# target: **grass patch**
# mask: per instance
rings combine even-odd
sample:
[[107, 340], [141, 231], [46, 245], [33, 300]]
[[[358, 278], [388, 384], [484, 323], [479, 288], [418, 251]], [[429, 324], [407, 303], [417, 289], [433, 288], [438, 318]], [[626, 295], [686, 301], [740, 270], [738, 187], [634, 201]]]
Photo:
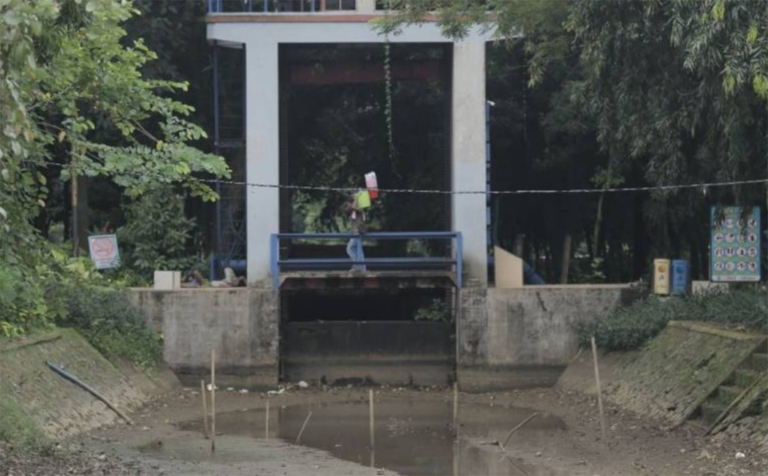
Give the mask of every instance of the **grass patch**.
[[590, 346], [590, 338], [593, 334], [599, 347], [606, 350], [631, 350], [636, 349], [661, 332], [670, 320], [700, 321], [716, 324], [724, 327], [757, 332], [768, 333], [768, 292], [763, 286], [724, 292], [712, 292], [695, 296], [660, 298], [652, 295], [627, 307], [615, 309], [603, 319], [592, 323], [579, 323], [576, 328], [580, 346], [586, 347]]
[[33, 452], [42, 452], [49, 447], [49, 441], [43, 434], [33, 419], [17, 404], [12, 399], [8, 397], [8, 392], [3, 392], [4, 394], [0, 400], [0, 441], [5, 442], [15, 449]]

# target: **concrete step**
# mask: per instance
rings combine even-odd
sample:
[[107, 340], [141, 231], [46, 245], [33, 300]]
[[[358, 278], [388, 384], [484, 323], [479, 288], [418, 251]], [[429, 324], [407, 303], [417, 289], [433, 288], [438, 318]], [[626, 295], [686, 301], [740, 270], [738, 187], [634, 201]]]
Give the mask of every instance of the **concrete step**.
[[735, 386], [721, 385], [706, 401], [711, 401], [724, 406], [728, 405], [743, 392], [743, 389]]
[[718, 403], [709, 400], [701, 405], [701, 419], [707, 426], [711, 426], [725, 409], [726, 409], [726, 405], [722, 405]]
[[759, 378], [761, 374], [755, 371], [741, 368], [737, 368], [734, 372], [731, 380], [730, 385], [738, 387], [745, 389], [751, 385], [755, 381]]
[[768, 353], [753, 353], [750, 359], [750, 365], [752, 370], [759, 372], [763, 372], [768, 371]]

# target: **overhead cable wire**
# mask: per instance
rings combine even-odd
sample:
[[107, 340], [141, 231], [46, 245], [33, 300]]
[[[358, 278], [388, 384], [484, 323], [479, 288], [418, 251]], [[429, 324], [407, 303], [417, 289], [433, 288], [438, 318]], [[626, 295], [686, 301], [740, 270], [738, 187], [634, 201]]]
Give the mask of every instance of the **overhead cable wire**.
[[[426, 189], [390, 188], [377, 188], [378, 193], [458, 195], [524, 195], [581, 194], [623, 193], [693, 189], [703, 189], [721, 187], [768, 184], [768, 178], [718, 182], [630, 187], [600, 189], [540, 189], [502, 190], [448, 190]], [[258, 188], [347, 193], [356, 192], [364, 189], [364, 187], [344, 187], [276, 184], [240, 181], [221, 179], [209, 179], [192, 177], [196, 182]], [[46, 161], [43, 163], [31, 162], [38, 166], [50, 165], [57, 167], [67, 168], [72, 165]], [[152, 174], [128, 172], [123, 175], [132, 175], [136, 177], [145, 177]], [[167, 178], [160, 175], [154, 174], [158, 179]]]

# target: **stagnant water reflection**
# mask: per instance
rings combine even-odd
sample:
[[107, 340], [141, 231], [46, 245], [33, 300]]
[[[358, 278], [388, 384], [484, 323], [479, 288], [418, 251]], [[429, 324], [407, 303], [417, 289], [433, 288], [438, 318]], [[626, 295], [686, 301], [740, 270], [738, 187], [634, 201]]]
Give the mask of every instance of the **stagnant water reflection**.
[[[506, 475], [550, 475], [556, 473], [550, 469], [531, 465], [518, 459], [502, 457], [497, 446], [477, 443], [503, 440], [506, 433], [531, 414], [531, 410], [498, 406], [464, 405], [459, 410], [458, 443], [454, 438], [452, 406], [450, 402], [420, 402], [415, 400], [394, 398], [376, 402], [375, 413], [374, 452], [370, 445], [369, 406], [366, 400], [327, 404], [289, 406], [270, 410], [269, 435], [266, 435], [266, 417], [264, 409], [217, 414], [217, 430], [231, 436], [245, 436], [255, 438], [278, 438], [294, 444], [310, 411], [313, 412], [299, 441], [302, 445], [327, 451], [339, 458], [369, 466], [383, 467], [405, 475], [456, 475], [483, 474]], [[545, 438], [547, 432], [565, 430], [564, 423], [556, 416], [539, 415], [519, 430], [534, 437]], [[179, 425], [183, 430], [201, 431], [202, 421], [194, 421]]]

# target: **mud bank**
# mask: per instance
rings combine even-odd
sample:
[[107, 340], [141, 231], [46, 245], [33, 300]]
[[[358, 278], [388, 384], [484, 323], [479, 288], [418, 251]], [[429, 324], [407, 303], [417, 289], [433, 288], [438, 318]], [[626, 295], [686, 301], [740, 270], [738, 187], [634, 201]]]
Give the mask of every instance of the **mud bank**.
[[[83, 441], [88, 447], [104, 452], [108, 457], [140, 462], [149, 474], [182, 475], [224, 474], [233, 475], [373, 474], [540, 475], [738, 475], [761, 474], [768, 460], [749, 445], [735, 445], [728, 440], [712, 441], [704, 438], [699, 429], [685, 425], [675, 430], [664, 429], [664, 422], [640, 417], [607, 403], [608, 440], [601, 440], [595, 398], [580, 393], [551, 389], [481, 394], [460, 394], [458, 442], [453, 441], [452, 414], [452, 391], [381, 388], [375, 390], [376, 414], [375, 455], [370, 452], [367, 422], [367, 389], [314, 389], [292, 390], [270, 398], [271, 426], [265, 439], [266, 395], [222, 391], [217, 397], [217, 437], [215, 454], [201, 432], [201, 395], [187, 388], [135, 415], [136, 427], [117, 427], [89, 434]], [[508, 431], [533, 412], [541, 414], [510, 437], [502, 450]], [[294, 440], [309, 411], [313, 412], [298, 446]]]

